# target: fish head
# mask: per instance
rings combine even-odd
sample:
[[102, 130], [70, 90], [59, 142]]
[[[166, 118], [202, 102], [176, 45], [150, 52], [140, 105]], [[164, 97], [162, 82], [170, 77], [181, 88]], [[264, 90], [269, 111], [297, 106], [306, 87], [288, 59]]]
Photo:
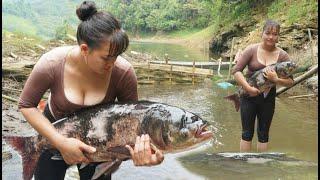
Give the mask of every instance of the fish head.
[[183, 112], [180, 111], [180, 114], [175, 114], [176, 116], [171, 119], [173, 121], [167, 121], [167, 124], [163, 131], [163, 136], [164, 142], [166, 146], [173, 150], [179, 150], [184, 149], [195, 146], [196, 145], [200, 143], [208, 140], [213, 136], [212, 132], [207, 129], [209, 125], [209, 123], [201, 118], [201, 117], [193, 113], [186, 111], [183, 110]]
[[171, 152], [185, 149], [198, 144], [207, 140], [212, 137], [212, 132], [206, 129], [208, 125], [209, 127], [209, 123], [196, 114], [186, 111], [178, 107], [168, 105], [164, 104], [157, 103], [153, 104], [145, 114], [144, 119], [142, 123], [142, 133], [149, 134], [152, 143], [162, 150], [167, 152]]
[[286, 61], [284, 62], [278, 63], [276, 66], [276, 71], [279, 77], [282, 78], [286, 78], [293, 74], [294, 72], [297, 68], [298, 67], [296, 63], [292, 61]]

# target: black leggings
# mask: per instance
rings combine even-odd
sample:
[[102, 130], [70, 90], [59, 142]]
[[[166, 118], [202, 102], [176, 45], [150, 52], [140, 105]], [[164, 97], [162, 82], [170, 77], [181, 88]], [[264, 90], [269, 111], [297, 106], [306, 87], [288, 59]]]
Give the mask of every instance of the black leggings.
[[241, 97], [240, 100], [240, 106], [242, 126], [242, 139], [246, 141], [252, 141], [252, 139], [254, 134], [254, 130], [255, 120], [257, 116], [258, 121], [257, 132], [258, 136], [258, 140], [260, 143], [264, 143], [268, 142], [269, 138], [269, 130], [273, 116], [275, 107], [276, 87], [272, 87], [266, 98], [264, 98], [263, 94], [253, 97]]
[[[35, 180], [63, 180], [65, 176], [66, 171], [69, 166], [64, 160], [52, 160], [51, 158], [54, 154], [52, 154], [49, 150], [45, 151], [41, 154], [36, 167], [34, 175]], [[81, 180], [90, 180], [94, 173], [96, 166], [100, 163], [91, 163], [88, 165], [81, 170], [79, 169], [80, 165], [78, 164], [77, 166], [79, 171], [80, 179]], [[55, 120], [51, 114], [49, 110], [49, 109], [47, 104], [43, 113], [51, 122], [54, 122]], [[98, 178], [98, 180], [111, 180], [111, 174], [107, 174], [109, 175], [104, 175]]]

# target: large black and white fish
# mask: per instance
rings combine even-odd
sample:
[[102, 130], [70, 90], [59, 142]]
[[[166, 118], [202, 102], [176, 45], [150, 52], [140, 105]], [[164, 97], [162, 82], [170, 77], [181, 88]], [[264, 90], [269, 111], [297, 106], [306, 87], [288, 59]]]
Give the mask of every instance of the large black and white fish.
[[[96, 148], [96, 152], [92, 154], [85, 154], [91, 162], [104, 162], [97, 166], [94, 178], [98, 178], [102, 174], [106, 172], [106, 169], [101, 167], [109, 167], [114, 164], [131, 158], [129, 151], [125, 147], [126, 144], [134, 146], [137, 135], [149, 134], [152, 144], [165, 153], [170, 152], [182, 151], [188, 149], [208, 140], [212, 137], [212, 132], [206, 129], [209, 124], [197, 115], [180, 108], [161, 103], [146, 101], [139, 101], [137, 102], [105, 104], [99, 105], [83, 109], [53, 123], [58, 132], [67, 137], [77, 138], [87, 144]], [[16, 150], [17, 150], [22, 157], [23, 169], [23, 180], [29, 180], [32, 178], [38, 159], [42, 151], [46, 149], [56, 153], [59, 158], [59, 153], [45, 138], [38, 134], [29, 137], [11, 136], [5, 136], [2, 138]]]
[[[262, 93], [263, 93], [267, 90], [275, 86], [275, 84], [264, 77], [264, 73], [268, 67], [269, 68], [273, 70], [274, 70], [279, 78], [287, 78], [291, 76], [297, 68], [297, 64], [292, 61], [284, 61], [286, 62], [281, 62], [266, 66], [266, 67], [255, 72], [248, 79], [247, 77], [247, 82], [248, 82], [250, 86], [252, 86], [256, 88]], [[224, 97], [226, 99], [234, 102], [235, 107], [236, 111], [238, 111], [240, 107], [240, 97], [247, 96], [249, 96], [247, 92], [241, 87], [240, 87], [237, 92], [231, 95]]]

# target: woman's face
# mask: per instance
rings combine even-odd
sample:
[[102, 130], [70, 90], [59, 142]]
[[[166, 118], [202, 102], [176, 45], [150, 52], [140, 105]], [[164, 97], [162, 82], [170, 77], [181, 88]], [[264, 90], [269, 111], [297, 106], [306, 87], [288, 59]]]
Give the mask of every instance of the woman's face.
[[99, 74], [106, 74], [111, 71], [115, 61], [116, 61], [117, 56], [113, 56], [109, 55], [109, 52], [110, 44], [108, 43], [99, 48], [100, 49], [95, 49], [91, 51], [90, 52], [87, 57], [87, 64], [91, 70]]
[[276, 46], [274, 45], [278, 42], [279, 34], [279, 30], [275, 27], [269, 26], [271, 27], [268, 27], [263, 31], [262, 36], [262, 40], [265, 45], [270, 46]]

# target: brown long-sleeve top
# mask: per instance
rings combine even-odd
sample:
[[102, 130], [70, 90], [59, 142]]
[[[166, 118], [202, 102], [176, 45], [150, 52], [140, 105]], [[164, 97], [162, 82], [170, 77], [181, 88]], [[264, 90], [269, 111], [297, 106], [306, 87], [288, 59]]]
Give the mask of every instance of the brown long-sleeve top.
[[[67, 54], [73, 46], [65, 46], [56, 48], [44, 54], [35, 65], [29, 77], [26, 82], [19, 100], [18, 109], [25, 108], [37, 107], [40, 100], [46, 91], [50, 88], [50, 97], [49, 106], [52, 114], [56, 120], [62, 118], [71, 113], [84, 107], [89, 107], [86, 105], [81, 105], [72, 103], [66, 98], [63, 87], [63, 81], [64, 67]], [[120, 56], [118, 56], [113, 68], [107, 92], [105, 98], [101, 103], [113, 102], [117, 99], [119, 101], [134, 101], [138, 100], [137, 87], [137, 77], [131, 64], [126, 60]]]
[[[259, 42], [258, 44], [254, 44], [250, 45], [244, 50], [242, 54], [239, 58], [236, 64], [233, 68], [232, 70], [232, 74], [233, 74], [239, 71], [242, 72], [245, 67], [248, 66], [248, 70], [245, 76], [248, 77], [250, 77], [254, 71], [256, 71], [265, 68], [266, 66], [258, 61], [258, 57], [257, 52], [258, 52]], [[289, 56], [287, 52], [281, 49], [280, 49], [277, 62], [289, 61], [290, 60]]]

